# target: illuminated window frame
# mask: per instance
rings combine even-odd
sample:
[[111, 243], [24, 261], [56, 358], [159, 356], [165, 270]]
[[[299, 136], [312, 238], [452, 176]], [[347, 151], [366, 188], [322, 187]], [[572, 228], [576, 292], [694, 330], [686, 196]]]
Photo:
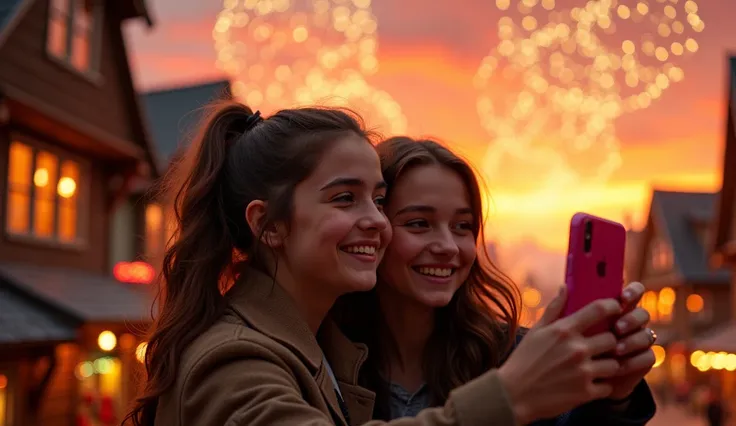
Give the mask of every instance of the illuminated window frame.
[[[46, 51], [49, 57], [64, 65], [70, 69], [87, 76], [96, 76], [100, 66], [102, 33], [104, 17], [104, 2], [100, 0], [49, 0], [46, 30]], [[75, 42], [80, 37], [84, 39], [87, 47], [85, 58], [86, 68], [77, 62]], [[54, 51], [52, 40], [54, 26], [58, 26], [63, 33], [63, 48], [59, 51]], [[86, 27], [76, 18], [83, 4], [87, 4], [92, 9]]]
[[[67, 153], [57, 148], [20, 134], [11, 134], [6, 156], [8, 161], [4, 177], [6, 182], [5, 195], [5, 202], [3, 208], [3, 228], [7, 237], [12, 240], [64, 247], [80, 248], [85, 246], [88, 234], [89, 181], [90, 173], [89, 163], [81, 158]], [[60, 197], [56, 191], [54, 192], [53, 207], [53, 229], [50, 237], [34, 235], [35, 191], [33, 181], [39, 152], [46, 152], [54, 156], [57, 161], [57, 168], [66, 161], [75, 163], [78, 168], [79, 175], [76, 184], [77, 199], [76, 212], [76, 238], [72, 241], [65, 241], [59, 238], [59, 213]], [[10, 181], [10, 151], [13, 143], [19, 143], [31, 149], [32, 153], [31, 174], [30, 179], [31, 185], [29, 197], [28, 217], [29, 223], [27, 232], [18, 232], [10, 229], [10, 196], [12, 191]], [[54, 185], [59, 184], [56, 178]]]
[[162, 204], [154, 202], [150, 202], [145, 205], [144, 212], [144, 224], [145, 234], [143, 248], [143, 258], [147, 261], [157, 265], [162, 258], [165, 244], [166, 208]]
[[674, 260], [671, 246], [661, 239], [657, 239], [652, 243], [651, 256], [651, 263], [654, 270], [661, 271], [672, 269]]

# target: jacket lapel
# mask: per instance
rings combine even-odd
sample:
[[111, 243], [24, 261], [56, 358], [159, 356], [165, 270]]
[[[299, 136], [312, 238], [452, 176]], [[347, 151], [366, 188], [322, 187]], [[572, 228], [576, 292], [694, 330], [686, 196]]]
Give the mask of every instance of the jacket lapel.
[[351, 418], [351, 423], [355, 425], [364, 424], [372, 419], [375, 400], [375, 393], [358, 385], [359, 371], [368, 354], [368, 350], [365, 345], [351, 342], [339, 329], [335, 323], [328, 318], [323, 324], [318, 334], [318, 339], [327, 359], [331, 366], [338, 382], [346, 407]]
[[269, 276], [250, 267], [226, 295], [230, 308], [245, 321], [247, 325], [287, 347], [301, 359], [311, 372], [321, 391], [323, 398], [327, 403], [337, 425], [346, 425], [334, 388], [323, 361], [323, 352], [316, 338], [300, 315], [291, 296]]
[[333, 419], [337, 425], [342, 425], [349, 426], [343, 415], [339, 403], [337, 399], [338, 397], [335, 390], [324, 363], [320, 367], [315, 378], [320, 388], [323, 397], [328, 403]]

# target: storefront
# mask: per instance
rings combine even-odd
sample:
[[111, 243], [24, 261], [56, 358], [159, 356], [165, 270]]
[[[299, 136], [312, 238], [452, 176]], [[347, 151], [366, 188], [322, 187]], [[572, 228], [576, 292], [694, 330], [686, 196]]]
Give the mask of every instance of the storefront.
[[701, 374], [700, 382], [707, 384], [719, 390], [724, 398], [732, 407], [736, 409], [736, 323], [732, 323], [717, 329], [705, 336], [693, 342], [692, 347], [693, 351], [690, 356], [690, 364]]
[[136, 389], [136, 379], [141, 373], [141, 364], [139, 360], [144, 353], [145, 344], [129, 333], [122, 333], [119, 338], [112, 330], [103, 330], [97, 336], [96, 345], [89, 347], [81, 353], [80, 359], [74, 369], [74, 374], [78, 387], [77, 409], [76, 414], [77, 426], [98, 426], [119, 425], [135, 395]]
[[143, 373], [135, 352], [142, 354], [143, 346], [139, 336], [147, 329], [153, 295], [149, 286], [124, 283], [107, 276], [27, 266], [0, 264], [0, 321], [3, 325], [0, 335], [0, 426], [98, 426], [119, 425], [136, 394], [138, 377]]

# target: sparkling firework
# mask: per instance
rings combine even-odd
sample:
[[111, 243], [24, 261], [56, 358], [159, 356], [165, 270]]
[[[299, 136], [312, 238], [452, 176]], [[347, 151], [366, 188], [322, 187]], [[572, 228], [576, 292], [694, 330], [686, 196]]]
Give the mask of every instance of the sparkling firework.
[[223, 9], [218, 16], [213, 32], [219, 67], [233, 78], [233, 93], [252, 107], [270, 111], [293, 106], [314, 104], [348, 106], [361, 112], [371, 124], [391, 133], [402, 133], [406, 131], [406, 120], [398, 103], [387, 93], [370, 85], [365, 77], [375, 73], [378, 67], [376, 55], [377, 43], [377, 20], [371, 11], [371, 0], [225, 0]]
[[527, 167], [521, 174], [532, 173], [540, 178], [535, 187], [560, 188], [576, 183], [581, 179], [603, 181], [618, 168], [621, 161], [614, 123], [622, 114], [647, 108], [672, 84], [684, 79], [684, 71], [677, 66], [676, 58], [697, 52], [698, 46], [694, 36], [705, 29], [695, 1], [661, 0], [651, 1], [603, 0], [588, 1], [584, 6], [567, 9], [558, 8], [554, 0], [496, 0], [496, 6], [505, 15], [498, 20], [498, 43], [482, 61], [474, 79], [478, 93], [477, 108], [481, 123], [494, 140], [486, 152], [483, 169], [488, 177], [497, 180], [519, 172], [518, 164]]

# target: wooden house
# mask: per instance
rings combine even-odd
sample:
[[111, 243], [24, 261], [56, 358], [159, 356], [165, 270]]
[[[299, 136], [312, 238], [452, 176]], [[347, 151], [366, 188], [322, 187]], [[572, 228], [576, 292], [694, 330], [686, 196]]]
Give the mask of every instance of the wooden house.
[[109, 256], [111, 217], [117, 206], [126, 200], [132, 182], [139, 178], [151, 179], [158, 175], [156, 154], [149, 145], [148, 134], [133, 84], [121, 24], [132, 19], [143, 19], [152, 24], [143, 0], [0, 0], [0, 215], [0, 426], [54, 426], [112, 424], [120, 419], [134, 391], [130, 378], [139, 365], [134, 359], [138, 342], [134, 331], [145, 326], [150, 317], [151, 295], [147, 288], [114, 280]]
[[[124, 265], [135, 264], [140, 274], [130, 278], [143, 282], [152, 278], [150, 271], [158, 272], [166, 244], [172, 236], [172, 211], [169, 201], [153, 195], [150, 179], [140, 178], [132, 182], [131, 192], [114, 215], [111, 241], [110, 262], [114, 265]], [[212, 101], [230, 97], [230, 83], [226, 79], [192, 85], [172, 87], [152, 90], [141, 94], [140, 99], [158, 161], [158, 167], [162, 170], [166, 170], [188, 144], [194, 135], [203, 116], [204, 107]]]
[[726, 104], [724, 122], [725, 127], [721, 190], [716, 205], [716, 219], [714, 225], [714, 237], [710, 246], [710, 260], [713, 268], [729, 268], [731, 272], [730, 294], [724, 295], [724, 303], [729, 303], [731, 307], [731, 321], [703, 336], [695, 342], [692, 363], [702, 371], [710, 371], [719, 376], [726, 397], [731, 400], [732, 408], [736, 406], [736, 115], [736, 57], [729, 57], [725, 95]]
[[689, 381], [694, 372], [688, 360], [690, 347], [695, 339], [728, 322], [732, 314], [731, 306], [729, 302], [731, 271], [726, 268], [712, 268], [708, 262], [709, 249], [713, 236], [713, 226], [716, 215], [717, 193], [677, 192], [654, 190], [651, 202], [646, 226], [636, 238], [638, 246], [629, 273], [631, 280], [642, 282], [647, 290], [642, 299], [642, 305], [651, 315], [653, 327], [659, 335], [657, 350], [658, 363], [650, 379], [653, 383], [683, 383]]

